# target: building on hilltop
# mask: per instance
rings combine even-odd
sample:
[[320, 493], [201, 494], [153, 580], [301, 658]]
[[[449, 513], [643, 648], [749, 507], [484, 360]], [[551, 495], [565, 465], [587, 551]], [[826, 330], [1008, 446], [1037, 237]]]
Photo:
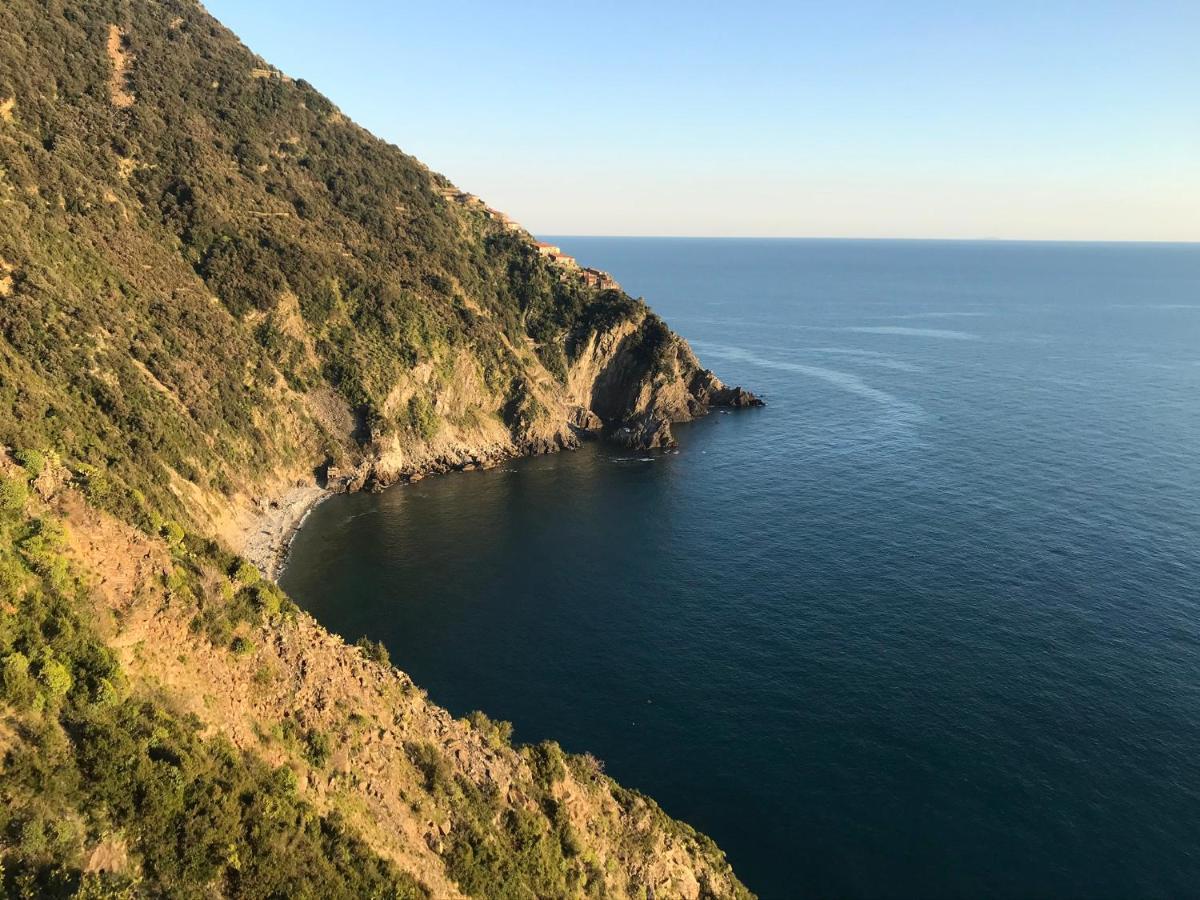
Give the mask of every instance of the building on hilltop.
[[543, 241], [539, 241], [534, 243], [539, 255], [547, 258], [551, 263], [569, 269], [574, 269], [578, 268], [578, 262], [572, 257], [562, 252], [558, 246]]
[[614, 289], [619, 289], [619, 285], [611, 275], [610, 273], [590, 267], [584, 267], [580, 273], [583, 280], [589, 286], [605, 290]]

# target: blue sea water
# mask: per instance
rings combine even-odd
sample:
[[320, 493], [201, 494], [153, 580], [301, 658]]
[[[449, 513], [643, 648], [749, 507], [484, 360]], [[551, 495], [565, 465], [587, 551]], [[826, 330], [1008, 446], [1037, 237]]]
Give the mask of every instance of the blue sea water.
[[283, 585], [334, 632], [381, 639], [432, 698], [459, 715], [476, 708], [514, 723], [518, 740], [552, 739], [603, 758], [610, 773], [716, 839], [748, 886], [765, 897], [1177, 897], [1200, 892], [1200, 246], [559, 238], [564, 250], [613, 273], [631, 293], [643, 295], [723, 378], [766, 395], [767, 409], [715, 415], [677, 430], [679, 454], [634, 454], [603, 445], [322, 504], [298, 536]]

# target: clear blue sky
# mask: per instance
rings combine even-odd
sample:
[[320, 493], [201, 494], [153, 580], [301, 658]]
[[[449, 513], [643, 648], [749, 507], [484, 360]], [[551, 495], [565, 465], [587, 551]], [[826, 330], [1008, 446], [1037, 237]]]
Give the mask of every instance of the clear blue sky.
[[288, 74], [309, 80], [356, 120], [540, 233], [1200, 240], [1200, 2], [854, 2], [794, 3], [619, 2], [599, 3], [452, 2], [411, 4], [366, 0], [208, 0], [206, 6], [257, 51]]

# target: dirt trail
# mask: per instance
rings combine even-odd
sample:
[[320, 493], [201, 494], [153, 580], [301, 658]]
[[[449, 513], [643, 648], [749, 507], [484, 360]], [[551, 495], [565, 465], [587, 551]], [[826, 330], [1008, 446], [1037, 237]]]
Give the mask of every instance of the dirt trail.
[[128, 80], [129, 70], [133, 61], [133, 56], [128, 49], [128, 39], [123, 29], [114, 24], [109, 26], [106, 49], [113, 70], [109, 82], [110, 99], [113, 105], [119, 108], [128, 108], [134, 104], [135, 96], [129, 89]]

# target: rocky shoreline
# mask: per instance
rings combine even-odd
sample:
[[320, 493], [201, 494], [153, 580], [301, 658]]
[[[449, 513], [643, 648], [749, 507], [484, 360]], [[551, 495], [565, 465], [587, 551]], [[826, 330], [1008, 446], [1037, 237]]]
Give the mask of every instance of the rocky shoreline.
[[261, 512], [244, 538], [241, 553], [265, 575], [273, 581], [277, 581], [283, 570], [292, 540], [307, 517], [316, 506], [331, 496], [331, 492], [316, 485], [294, 486], [279, 498], [266, 501], [261, 504]]
[[765, 406], [763, 400], [740, 387], [728, 388], [709, 371], [696, 365], [689, 349], [685, 351], [696, 370], [679, 397], [658, 406], [641, 399], [639, 411], [616, 418], [617, 425], [608, 425], [591, 409], [581, 406], [573, 409], [563, 427], [551, 435], [517, 441], [491, 443], [481, 447], [460, 445], [414, 452], [373, 442], [362, 448], [365, 456], [357, 465], [340, 467], [329, 463], [319, 470], [317, 483], [295, 483], [280, 496], [256, 500], [253, 522], [241, 532], [239, 551], [273, 581], [277, 581], [285, 567], [292, 540], [313, 508], [333, 494], [363, 491], [378, 492], [397, 483], [415, 483], [428, 476], [489, 469], [513, 459], [577, 449], [584, 440], [603, 440], [636, 449], [665, 449], [677, 446], [670, 424], [703, 417], [716, 408], [740, 409]]
[[258, 501], [259, 512], [251, 527], [245, 531], [240, 552], [272, 581], [277, 581], [285, 568], [293, 539], [315, 507], [336, 494], [364, 491], [375, 493], [393, 485], [417, 483], [428, 476], [491, 469], [508, 460], [578, 448], [578, 442], [526, 448], [525, 452], [508, 448], [490, 448], [478, 451], [463, 451], [443, 454], [421, 465], [396, 471], [382, 470], [377, 461], [369, 460], [351, 469], [328, 468], [324, 487], [316, 484], [294, 486], [280, 497]]
[[431, 475], [496, 468], [501, 463], [515, 458], [562, 449], [574, 449], [572, 445], [522, 453], [496, 447], [481, 451], [443, 454], [418, 467], [411, 467], [395, 472], [381, 470], [377, 462], [370, 460], [350, 469], [329, 468], [324, 484], [294, 485], [278, 496], [255, 500], [255, 515], [250, 525], [242, 529], [237, 550], [270, 580], [277, 581], [285, 568], [293, 539], [315, 507], [336, 494], [362, 491], [377, 492], [398, 483], [415, 483]]

